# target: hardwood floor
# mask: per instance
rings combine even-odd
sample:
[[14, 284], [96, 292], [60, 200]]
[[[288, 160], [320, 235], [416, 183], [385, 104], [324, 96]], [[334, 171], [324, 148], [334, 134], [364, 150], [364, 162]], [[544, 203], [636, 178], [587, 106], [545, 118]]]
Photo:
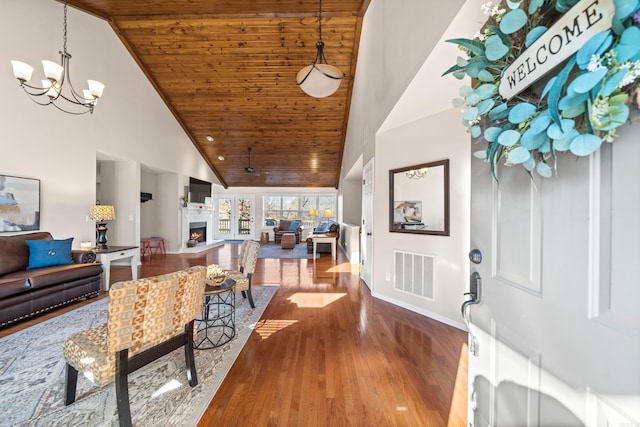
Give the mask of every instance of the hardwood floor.
[[[466, 426], [467, 362], [466, 333], [373, 297], [343, 253], [339, 251], [337, 263], [325, 254], [319, 260], [259, 259], [253, 281], [254, 286], [274, 285], [279, 287], [245, 346], [197, 426]], [[228, 244], [197, 254], [157, 256], [140, 266], [140, 277], [147, 277], [196, 265], [217, 263], [226, 268], [237, 267], [238, 244]], [[1, 337], [81, 305], [80, 303], [0, 331]], [[111, 282], [130, 279], [129, 267], [112, 267]]]

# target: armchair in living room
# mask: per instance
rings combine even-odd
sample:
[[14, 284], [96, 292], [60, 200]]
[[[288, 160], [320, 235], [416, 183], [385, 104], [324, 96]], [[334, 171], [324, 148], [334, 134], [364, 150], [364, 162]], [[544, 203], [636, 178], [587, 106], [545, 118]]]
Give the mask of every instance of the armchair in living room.
[[274, 239], [275, 243], [281, 243], [282, 235], [286, 233], [295, 233], [295, 240], [296, 244], [300, 243], [301, 234], [304, 229], [301, 221], [297, 220], [280, 220], [279, 225], [273, 229], [274, 231]]
[[[340, 224], [333, 222], [328, 223], [319, 225], [320, 226], [315, 227], [313, 231], [306, 240], [307, 246], [307, 252], [312, 254], [313, 250], [313, 241], [311, 236], [314, 234], [320, 234], [330, 236], [335, 236], [336, 240], [338, 240], [340, 235]], [[328, 243], [318, 243], [316, 251], [319, 253], [331, 253], [331, 245]]]

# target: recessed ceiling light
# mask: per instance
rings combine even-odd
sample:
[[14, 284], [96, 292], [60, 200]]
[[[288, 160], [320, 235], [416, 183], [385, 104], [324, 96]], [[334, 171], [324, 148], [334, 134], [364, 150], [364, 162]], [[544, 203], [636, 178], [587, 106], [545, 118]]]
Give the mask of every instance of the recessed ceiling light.
[[209, 142], [213, 142], [214, 141], [214, 137], [210, 135], [207, 135], [206, 138]]
[[225, 157], [220, 155], [219, 157], [218, 155], [218, 160], [223, 161], [225, 160]]

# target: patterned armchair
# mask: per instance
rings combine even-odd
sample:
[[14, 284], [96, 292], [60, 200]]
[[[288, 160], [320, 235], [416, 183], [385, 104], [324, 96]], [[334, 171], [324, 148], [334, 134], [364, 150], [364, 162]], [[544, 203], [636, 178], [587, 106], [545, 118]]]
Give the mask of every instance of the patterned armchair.
[[165, 355], [180, 347], [184, 347], [188, 382], [193, 388], [198, 382], [193, 352], [194, 320], [203, 310], [206, 267], [197, 266], [185, 270], [160, 276], [116, 283], [109, 289], [109, 306], [107, 323], [81, 332], [66, 339], [63, 349], [66, 362], [66, 381], [65, 406], [73, 403], [75, 399], [78, 371], [101, 387], [115, 381], [117, 405], [120, 425], [132, 425], [128, 391], [128, 374]]
[[236, 282], [235, 288], [242, 292], [243, 297], [248, 299], [252, 308], [256, 308], [251, 293], [251, 287], [252, 277], [255, 267], [260, 246], [258, 242], [251, 240], [245, 240], [242, 244], [239, 256], [239, 271], [233, 270], [223, 270], [220, 266], [213, 264], [209, 266], [207, 276], [212, 277], [218, 275], [222, 272], [226, 275], [225, 277], [232, 279]]

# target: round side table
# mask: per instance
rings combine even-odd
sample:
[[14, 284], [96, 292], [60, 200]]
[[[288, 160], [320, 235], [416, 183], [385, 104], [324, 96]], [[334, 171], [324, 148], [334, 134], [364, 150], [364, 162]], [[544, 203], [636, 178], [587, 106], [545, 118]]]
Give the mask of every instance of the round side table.
[[214, 285], [207, 284], [205, 288], [205, 298], [203, 309], [202, 317], [195, 320], [198, 322], [197, 335], [194, 345], [194, 349], [204, 350], [219, 347], [229, 342], [234, 338], [236, 333], [235, 324], [235, 281], [227, 278], [224, 282]]

